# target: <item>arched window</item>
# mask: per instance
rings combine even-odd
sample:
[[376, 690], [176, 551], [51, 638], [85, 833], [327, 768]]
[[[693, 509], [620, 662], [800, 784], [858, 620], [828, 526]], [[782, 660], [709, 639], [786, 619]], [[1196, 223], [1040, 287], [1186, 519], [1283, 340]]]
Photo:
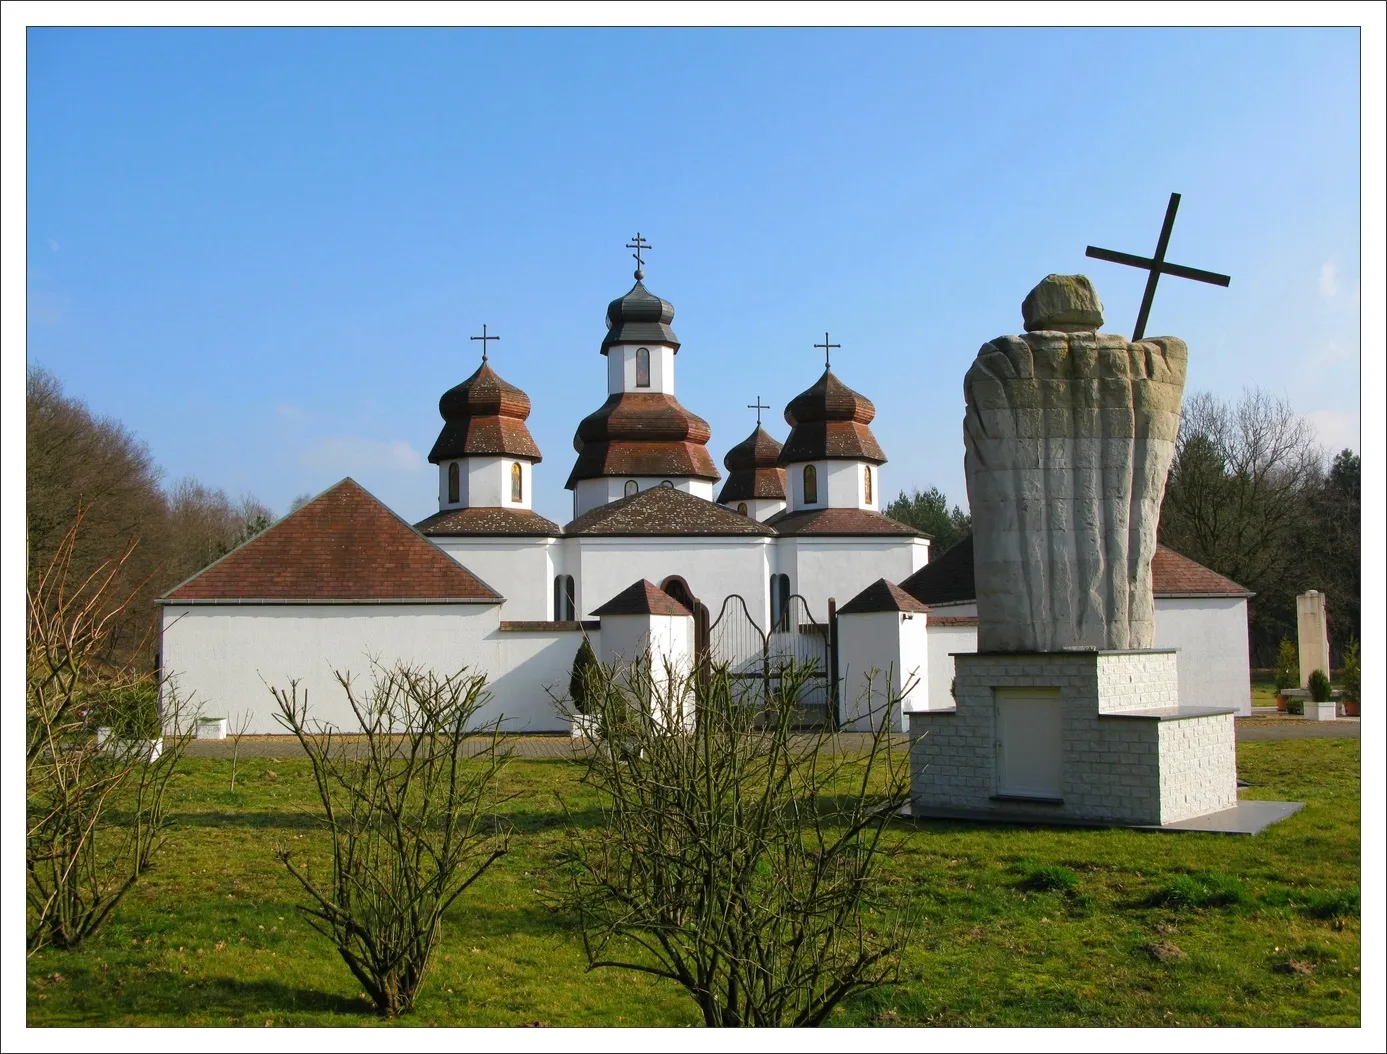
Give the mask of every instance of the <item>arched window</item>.
[[636, 386], [641, 388], [650, 387], [650, 353], [648, 348], [642, 347], [636, 351]]
[[451, 462], [448, 467], [447, 476], [448, 504], [457, 504], [460, 500], [460, 470], [458, 462]]
[[576, 621], [575, 589], [573, 575], [558, 575], [554, 580], [554, 621]]
[[667, 480], [663, 480], [660, 485], [662, 487], [668, 489], [674, 489], [673, 481]]
[[737, 508], [737, 512], [742, 515], [748, 515], [748, 505], [744, 502], [739, 502]]
[[639, 490], [639, 486], [636, 480], [632, 479], [626, 481], [624, 488], [624, 496], [629, 497], [637, 494]]
[[771, 632], [783, 632], [789, 629], [790, 588], [788, 575], [782, 574], [772, 574], [770, 578], [770, 608]]
[[511, 469], [511, 501], [519, 503], [523, 501], [523, 472], [520, 462], [513, 462]]
[[803, 485], [804, 503], [809, 504], [814, 504], [818, 502], [817, 474], [816, 468], [813, 464], [805, 466], [803, 473]]
[[868, 465], [863, 467], [864, 479], [864, 502], [869, 505], [873, 503], [872, 480], [872, 474], [871, 467]]

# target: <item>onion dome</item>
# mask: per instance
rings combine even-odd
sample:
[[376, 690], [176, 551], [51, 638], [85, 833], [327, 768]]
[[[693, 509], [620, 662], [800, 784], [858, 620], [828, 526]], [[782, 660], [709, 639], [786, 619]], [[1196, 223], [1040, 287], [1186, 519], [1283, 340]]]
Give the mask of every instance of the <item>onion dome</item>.
[[538, 462], [543, 459], [525, 423], [531, 408], [530, 399], [523, 391], [505, 382], [485, 361], [470, 377], [444, 394], [439, 400], [439, 411], [445, 423], [428, 457], [431, 463], [472, 456], [503, 455]]
[[717, 500], [721, 504], [757, 499], [786, 500], [785, 470], [779, 466], [780, 444], [758, 424], [752, 434], [728, 451], [723, 462], [729, 473], [727, 480]]
[[875, 416], [875, 408], [870, 400], [845, 385], [827, 368], [814, 385], [790, 401], [783, 416], [792, 429], [779, 456], [779, 464], [832, 459], [860, 460], [880, 464], [887, 460], [868, 426]]
[[717, 481], [720, 476], [705, 446], [712, 433], [706, 422], [681, 406], [672, 394], [651, 392], [611, 394], [602, 407], [579, 423], [573, 446], [579, 455], [565, 487], [572, 489], [579, 480], [609, 476], [688, 477]]
[[638, 271], [636, 283], [628, 293], [609, 304], [606, 317], [608, 331], [602, 343], [601, 354], [606, 355], [609, 347], [616, 344], [647, 344], [654, 343], [672, 345], [677, 353], [679, 340], [669, 325], [675, 312], [672, 304], [649, 292], [643, 284]]

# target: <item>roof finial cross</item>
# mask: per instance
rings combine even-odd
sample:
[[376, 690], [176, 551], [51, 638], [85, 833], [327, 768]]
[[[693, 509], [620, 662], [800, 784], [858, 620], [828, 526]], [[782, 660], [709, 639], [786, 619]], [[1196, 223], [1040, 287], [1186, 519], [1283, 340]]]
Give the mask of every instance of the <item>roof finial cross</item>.
[[625, 247], [637, 250], [632, 254], [637, 261], [637, 269], [635, 273], [635, 277], [638, 281], [644, 278], [642, 252], [653, 247], [642, 237], [639, 231], [632, 241], [627, 243]]
[[474, 341], [483, 341], [482, 352], [482, 361], [484, 365], [488, 359], [487, 349], [489, 341], [500, 340], [499, 336], [492, 335], [488, 335], [487, 330], [487, 325], [483, 324], [483, 334], [480, 336], [473, 336], [469, 338]]
[[748, 404], [747, 408], [755, 409], [757, 412], [757, 426], [760, 427], [761, 423], [761, 410], [770, 409], [770, 406], [760, 403], [759, 395], [757, 395], [755, 404]]
[[825, 366], [826, 370], [830, 368], [830, 350], [834, 348], [841, 348], [841, 344], [829, 343], [829, 335], [827, 331], [825, 333], [825, 341], [821, 344], [815, 344], [814, 347], [825, 349]]
[[1149, 272], [1132, 340], [1140, 341], [1143, 337], [1159, 276], [1165, 274], [1225, 287], [1232, 281], [1229, 276], [1165, 262], [1165, 257], [1180, 199], [1179, 193], [1171, 193], [1154, 257], [1149, 259], [1115, 251], [1088, 246], [1085, 253], [1088, 257], [1145, 269]]

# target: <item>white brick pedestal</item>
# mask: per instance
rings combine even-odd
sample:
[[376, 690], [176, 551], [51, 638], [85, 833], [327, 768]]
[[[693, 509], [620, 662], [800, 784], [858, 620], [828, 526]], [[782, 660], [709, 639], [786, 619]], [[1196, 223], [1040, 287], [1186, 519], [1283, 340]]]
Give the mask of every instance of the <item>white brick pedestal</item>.
[[[1233, 708], [1179, 707], [1176, 655], [1172, 650], [955, 654], [954, 708], [910, 714], [910, 734], [919, 737], [912, 750], [912, 810], [915, 816], [946, 816], [1151, 826], [1168, 824], [1237, 806]], [[1000, 792], [1003, 731], [998, 725], [998, 690], [1009, 699], [1008, 690], [1047, 690], [1058, 695], [1058, 750], [1056, 791], [1042, 796]], [[1008, 745], [1013, 757], [1029, 748], [1024, 741]]]

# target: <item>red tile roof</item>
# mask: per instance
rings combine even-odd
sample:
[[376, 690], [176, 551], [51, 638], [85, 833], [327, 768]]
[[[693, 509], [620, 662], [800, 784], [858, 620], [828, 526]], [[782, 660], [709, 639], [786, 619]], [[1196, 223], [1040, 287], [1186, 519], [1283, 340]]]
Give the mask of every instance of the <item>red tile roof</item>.
[[573, 444], [579, 455], [565, 485], [570, 490], [583, 479], [617, 476], [691, 477], [715, 481], [721, 478], [705, 445], [712, 434], [706, 422], [686, 409], [669, 393], [627, 392], [611, 395], [602, 407], [579, 423]]
[[729, 504], [739, 501], [758, 499], [784, 500], [786, 496], [786, 472], [778, 466], [778, 458], [782, 445], [758, 425], [753, 433], [730, 450], [724, 458], [724, 465], [730, 473], [717, 499], [719, 504]]
[[[973, 538], [970, 534], [903, 581], [901, 587], [921, 602], [930, 605], [966, 602], [976, 600], [973, 555]], [[1152, 562], [1152, 592], [1156, 597], [1202, 596], [1247, 597], [1254, 595], [1244, 587], [1158, 543]]]
[[441, 511], [414, 525], [415, 529], [426, 536], [474, 536], [497, 535], [558, 537], [563, 532], [559, 526], [546, 518], [528, 510], [499, 507], [476, 507]]
[[869, 427], [876, 411], [870, 400], [844, 385], [830, 370], [826, 370], [817, 382], [790, 402], [785, 411], [785, 420], [793, 427], [779, 455], [780, 465], [827, 459], [866, 460], [880, 465], [887, 460]]
[[923, 613], [927, 611], [926, 607], [899, 587], [882, 577], [854, 597], [838, 610], [839, 615], [849, 614], [889, 612]]
[[264, 602], [469, 602], [498, 603], [504, 598], [407, 524], [353, 480], [348, 477], [171, 591], [163, 599], [167, 603]]
[[543, 459], [525, 423], [532, 406], [526, 393], [501, 379], [485, 361], [473, 374], [440, 397], [439, 409], [445, 423], [427, 459], [434, 464], [450, 459], [484, 455], [504, 455], [537, 462]]
[[772, 536], [776, 533], [767, 526], [747, 516], [730, 511], [699, 497], [671, 488], [656, 486], [627, 497], [597, 507], [570, 522], [563, 530], [565, 536], [727, 535]]
[[643, 579], [637, 581], [590, 614], [598, 617], [620, 615], [652, 615], [691, 616], [689, 609], [649, 581]]
[[830, 508], [818, 510], [806, 510], [779, 513], [764, 522], [782, 535], [851, 536], [892, 535], [908, 537], [926, 537], [923, 533], [909, 526], [875, 511], [862, 509]]

